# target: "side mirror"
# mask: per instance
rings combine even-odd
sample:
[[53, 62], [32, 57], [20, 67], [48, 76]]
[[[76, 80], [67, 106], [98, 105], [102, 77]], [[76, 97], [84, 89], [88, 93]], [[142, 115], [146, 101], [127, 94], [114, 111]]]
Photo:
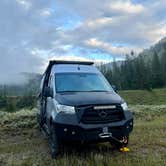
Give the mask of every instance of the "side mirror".
[[116, 92], [118, 91], [118, 88], [114, 85], [112, 85], [113, 90]]
[[53, 90], [49, 87], [45, 87], [43, 94], [44, 97], [53, 97]]

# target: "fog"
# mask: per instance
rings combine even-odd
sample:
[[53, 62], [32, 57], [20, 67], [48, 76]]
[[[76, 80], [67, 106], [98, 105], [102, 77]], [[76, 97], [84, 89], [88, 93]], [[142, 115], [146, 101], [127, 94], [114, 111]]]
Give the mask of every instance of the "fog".
[[7, 85], [14, 84], [21, 84], [26, 83], [27, 79], [23, 73], [25, 72], [32, 73], [41, 73], [43, 72], [44, 60], [36, 55], [30, 53], [24, 49], [21, 48], [17, 49], [13, 49], [0, 47], [1, 52], [0, 53], [0, 84], [9, 84]]
[[[49, 0], [0, 0], [0, 84], [21, 84], [26, 82], [26, 77], [21, 73], [25, 72], [32, 73], [43, 73], [44, 70], [49, 59], [63, 57], [63, 59], [92, 59], [96, 61], [110, 62], [114, 58], [121, 59], [132, 50], [136, 53], [140, 52], [144, 48], [148, 47], [157, 41], [166, 34], [165, 17], [165, 11], [166, 1], [163, 0], [159, 3], [153, 3], [149, 2], [137, 4], [130, 1], [122, 2], [124, 1], [103, 0], [105, 1], [96, 0], [86, 1], [78, 0], [74, 3], [64, 0], [55, 1]], [[94, 6], [93, 10], [91, 6]]]

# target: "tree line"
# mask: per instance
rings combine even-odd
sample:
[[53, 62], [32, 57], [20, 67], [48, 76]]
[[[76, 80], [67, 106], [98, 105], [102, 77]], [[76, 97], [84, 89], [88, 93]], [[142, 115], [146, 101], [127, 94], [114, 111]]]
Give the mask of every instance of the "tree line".
[[153, 50], [153, 51], [150, 55], [140, 54], [139, 56], [135, 57], [133, 50], [130, 55], [126, 55], [126, 57], [125, 61], [119, 62], [115, 60], [112, 63], [110, 68], [103, 64], [98, 67], [112, 85], [116, 85], [118, 89], [123, 90], [140, 89], [144, 89], [151, 90], [154, 88], [160, 88], [166, 86], [166, 50], [163, 51], [163, 50], [158, 53], [157, 52]]

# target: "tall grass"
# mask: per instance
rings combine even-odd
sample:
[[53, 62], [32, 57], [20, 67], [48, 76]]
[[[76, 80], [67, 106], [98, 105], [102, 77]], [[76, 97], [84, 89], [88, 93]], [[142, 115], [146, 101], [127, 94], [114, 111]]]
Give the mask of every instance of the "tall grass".
[[112, 149], [111, 145], [109, 143], [99, 144], [87, 144], [82, 146], [77, 144], [70, 145], [66, 145], [62, 152], [55, 161], [50, 158], [49, 151], [47, 141], [42, 135], [39, 131], [37, 126], [36, 119], [36, 109], [28, 110], [30, 109], [23, 109], [19, 111], [12, 113], [4, 112], [0, 112], [1, 121], [0, 122], [0, 165], [7, 166], [23, 166], [21, 165], [30, 166], [43, 166], [47, 165], [52, 166], [116, 166], [164, 166], [166, 165], [166, 136], [165, 138], [166, 125], [165, 121], [166, 117], [166, 105], [154, 106], [156, 105], [131, 105], [130, 108], [133, 112], [135, 117], [134, 126], [134, 130], [130, 137], [130, 142], [129, 144], [130, 152], [126, 153], [122, 153]]

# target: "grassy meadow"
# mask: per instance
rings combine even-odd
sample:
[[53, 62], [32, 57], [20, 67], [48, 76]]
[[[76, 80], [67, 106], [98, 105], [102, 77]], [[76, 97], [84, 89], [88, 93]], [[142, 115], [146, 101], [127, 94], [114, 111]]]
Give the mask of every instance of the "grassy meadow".
[[61, 153], [56, 160], [52, 160], [49, 154], [47, 139], [41, 134], [36, 123], [36, 109], [23, 109], [13, 112], [0, 111], [0, 166], [36, 166], [74, 166], [124, 166], [166, 166], [166, 93], [166, 89], [159, 89], [152, 92], [142, 91], [126, 91], [118, 92], [128, 101], [130, 110], [134, 113], [134, 129], [130, 137], [129, 147], [130, 151], [126, 153], [123, 153], [113, 149], [109, 143], [80, 145], [66, 145]]

